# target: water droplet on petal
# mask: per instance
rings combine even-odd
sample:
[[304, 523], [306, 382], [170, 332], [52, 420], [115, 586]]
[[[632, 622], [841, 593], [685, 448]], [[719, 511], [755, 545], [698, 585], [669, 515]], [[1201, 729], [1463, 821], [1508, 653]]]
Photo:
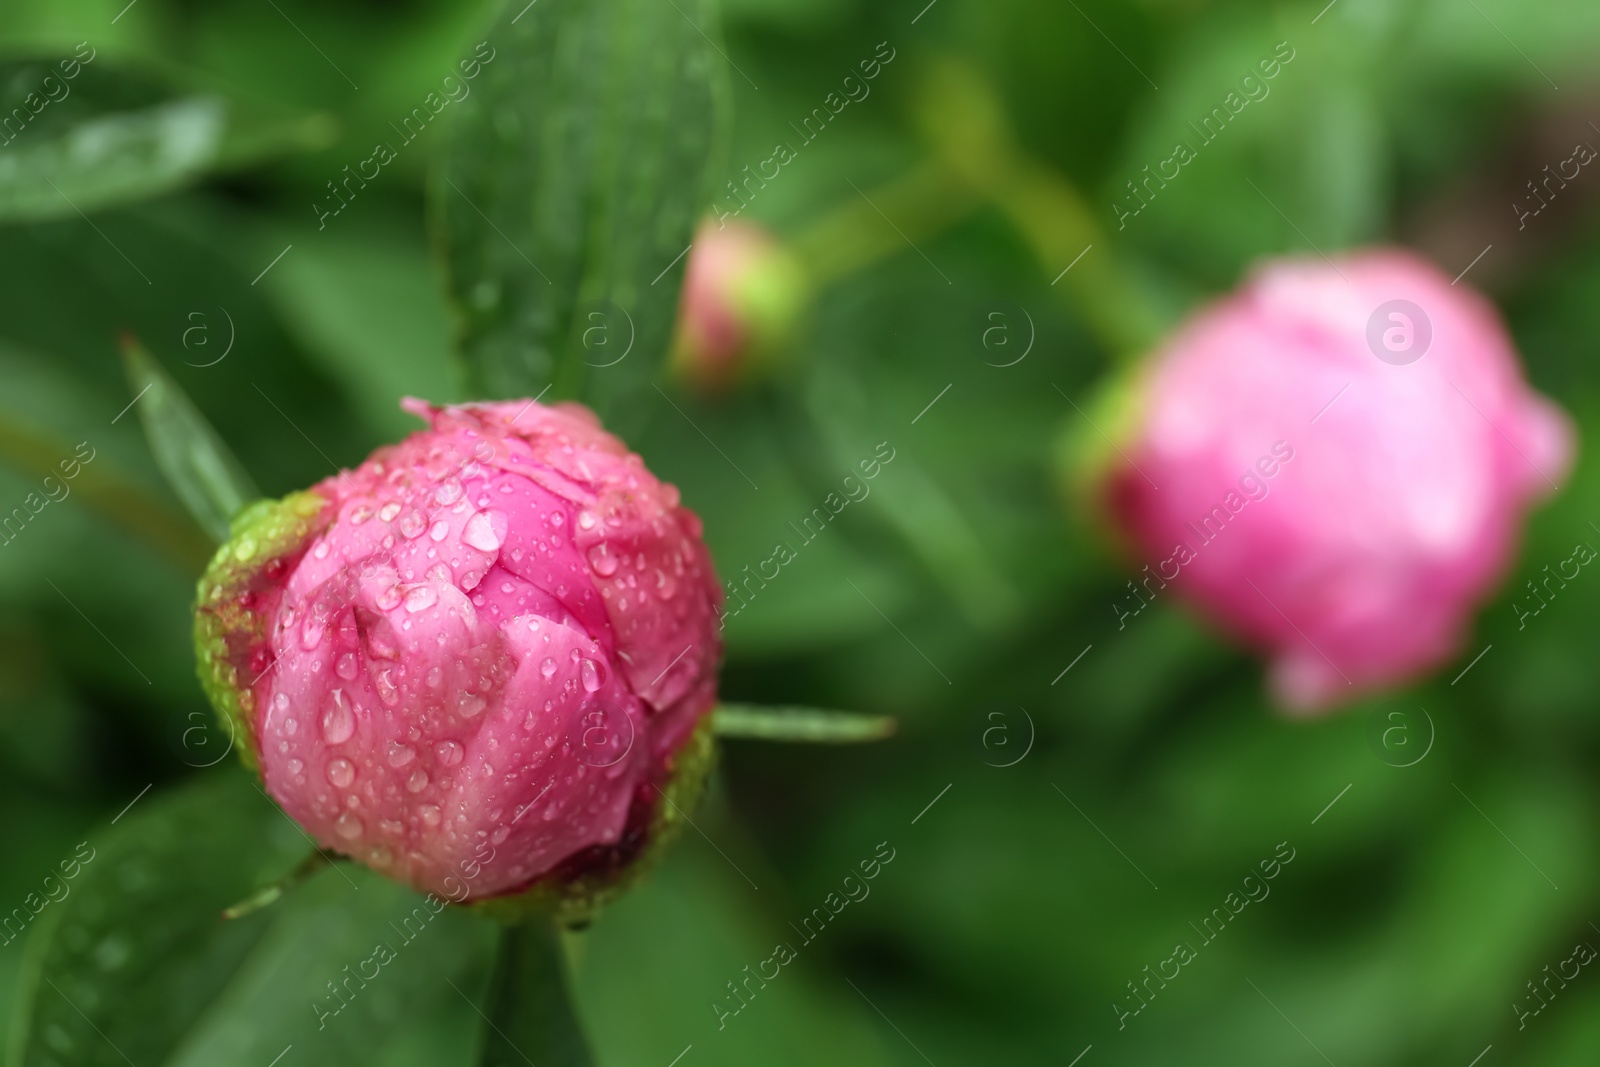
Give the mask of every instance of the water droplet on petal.
[[415, 587], [406, 595], [404, 603], [405, 608], [408, 612], [415, 613], [425, 610], [437, 603], [438, 595], [435, 589], [430, 585], [420, 585]]
[[323, 715], [322, 728], [325, 741], [330, 744], [340, 744], [349, 739], [354, 733], [356, 724], [352, 709], [346, 704], [342, 690], [336, 689], [331, 692], [331, 700]]
[[441, 820], [441, 813], [438, 806], [430, 804], [420, 805], [417, 810], [424, 824], [430, 828], [438, 826]]
[[593, 513], [586, 510], [581, 512], [578, 517], [578, 525], [580, 529], [587, 530], [594, 528], [597, 523], [597, 520]]
[[449, 525], [445, 520], [441, 519], [433, 523], [429, 530], [429, 537], [436, 542], [441, 541], [449, 534]]
[[398, 769], [407, 765], [415, 759], [416, 752], [408, 746], [390, 740], [386, 759], [390, 766]]
[[346, 839], [353, 839], [361, 835], [363, 828], [361, 821], [350, 812], [344, 812], [336, 822], [336, 830], [340, 836]]
[[397, 585], [391, 587], [379, 594], [375, 601], [375, 606], [382, 611], [388, 611], [398, 606], [402, 599], [402, 595]]
[[435, 492], [434, 497], [436, 503], [442, 506], [449, 506], [461, 498], [464, 492], [461, 483], [452, 477], [441, 484]]
[[464, 749], [457, 741], [447, 740], [438, 743], [435, 747], [435, 754], [440, 764], [445, 767], [450, 767], [460, 763], [464, 755]]
[[335, 758], [328, 763], [326, 770], [327, 777], [330, 783], [339, 788], [346, 788], [351, 784], [355, 776], [355, 770], [353, 765], [350, 761], [343, 758]]
[[551, 657], [546, 657], [541, 664], [540, 668], [540, 672], [543, 677], [547, 679], [553, 676], [557, 668], [555, 660]]
[[321, 642], [325, 631], [325, 622], [314, 613], [308, 615], [302, 627], [300, 642], [302, 648], [307, 651], [315, 650]]
[[398, 524], [400, 531], [405, 538], [412, 539], [420, 535], [427, 526], [426, 518], [421, 512], [415, 509], [410, 509], [402, 516]]
[[601, 686], [603, 681], [601, 668], [592, 660], [585, 658], [581, 662], [580, 671], [583, 687], [588, 692], [596, 692]]
[[485, 552], [493, 552], [499, 549], [507, 524], [506, 516], [496, 511], [482, 511], [475, 514], [467, 521], [463, 534], [463, 541], [470, 546]]
[[429, 781], [427, 773], [419, 767], [412, 774], [407, 782], [407, 787], [408, 791], [414, 794], [419, 792], [426, 787]]
[[458, 710], [461, 716], [468, 718], [474, 717], [484, 711], [487, 706], [487, 701], [481, 696], [465, 692], [460, 698], [458, 705]]
[[378, 514], [379, 519], [384, 522], [390, 522], [400, 513], [400, 504], [396, 502], [390, 502], [381, 509]]
[[347, 651], [339, 656], [336, 666], [336, 671], [339, 676], [347, 681], [355, 679], [360, 669], [355, 654]]
[[595, 573], [601, 577], [608, 577], [614, 574], [618, 568], [618, 559], [609, 553], [608, 547], [604, 542], [591, 548], [588, 556], [590, 564]]
[[320, 541], [313, 550], [313, 557], [319, 560], [325, 559], [329, 552], [329, 547], [326, 541]]

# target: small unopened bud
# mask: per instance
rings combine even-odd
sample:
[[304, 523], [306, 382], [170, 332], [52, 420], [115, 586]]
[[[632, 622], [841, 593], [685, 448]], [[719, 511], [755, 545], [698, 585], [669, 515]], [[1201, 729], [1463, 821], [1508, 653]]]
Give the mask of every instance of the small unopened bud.
[[720, 391], [755, 376], [776, 360], [791, 334], [807, 293], [804, 272], [797, 258], [759, 225], [737, 221], [722, 224], [710, 219], [700, 226], [689, 255], [671, 361], [672, 369], [702, 391]]

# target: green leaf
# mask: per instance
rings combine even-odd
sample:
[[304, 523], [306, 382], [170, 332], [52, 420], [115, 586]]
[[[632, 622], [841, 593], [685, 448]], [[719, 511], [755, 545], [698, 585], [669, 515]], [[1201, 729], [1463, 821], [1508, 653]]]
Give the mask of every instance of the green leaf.
[[518, 1067], [529, 1062], [545, 1067], [590, 1067], [594, 1062], [570, 998], [563, 951], [556, 928], [546, 920], [504, 928], [484, 1014], [489, 1025], [478, 1063], [483, 1067]]
[[461, 330], [461, 346], [475, 391], [491, 397], [534, 396], [553, 382], [555, 397], [581, 399], [607, 417], [640, 411], [664, 355], [675, 318], [679, 285], [696, 218], [708, 202], [721, 122], [724, 68], [706, 34], [716, 33], [708, 0], [542, 0], [508, 5], [487, 37], [494, 45], [473, 93], [462, 105], [449, 150], [430, 192]]
[[214, 94], [186, 90], [133, 71], [112, 69], [86, 42], [75, 55], [53, 60], [12, 60], [0, 64], [0, 88], [7, 103], [18, 102], [4, 129], [5, 142], [0, 153], [0, 222], [65, 217], [157, 196], [183, 186], [210, 172], [232, 168], [285, 152], [310, 150], [328, 144], [334, 130], [330, 119], [319, 115], [286, 117], [255, 114]]
[[33, 931], [10, 1063], [23, 1067], [65, 1062], [91, 1067], [115, 1064], [164, 1062], [181, 1033], [203, 1013], [225, 979], [255, 947], [267, 927], [262, 916], [224, 924], [220, 909], [289, 868], [308, 850], [308, 844], [241, 774], [229, 772], [167, 796], [142, 797], [111, 826], [91, 833], [75, 854], [60, 856], [58, 901], [45, 904]]
[[218, 543], [227, 540], [231, 518], [244, 506], [262, 495], [227, 446], [178, 385], [135, 339], [123, 338], [124, 365], [146, 435], [160, 468], [191, 514]]
[[472, 1005], [490, 968], [493, 926], [348, 863], [329, 866], [277, 903], [230, 922], [221, 912], [260, 886], [275, 883], [311, 852], [309, 840], [244, 773], [232, 770], [163, 797], [145, 797], [111, 826], [91, 834], [82, 854], [90, 855], [57, 903], [48, 903], [31, 935], [10, 1059], [16, 1067], [125, 1067], [126, 1063], [195, 1067], [232, 1063], [266, 1065], [292, 1045], [295, 1064], [463, 1064], [483, 1024]]
[[799, 707], [772, 707], [738, 704], [721, 704], [715, 709], [713, 724], [717, 736], [781, 741], [824, 743], [850, 743], [882, 740], [896, 733], [897, 723], [893, 717]]

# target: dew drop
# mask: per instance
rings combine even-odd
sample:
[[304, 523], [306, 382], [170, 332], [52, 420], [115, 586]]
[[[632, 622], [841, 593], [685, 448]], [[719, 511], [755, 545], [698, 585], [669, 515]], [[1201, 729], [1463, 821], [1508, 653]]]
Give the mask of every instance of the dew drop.
[[438, 806], [430, 804], [420, 805], [417, 810], [424, 824], [428, 827], [437, 827], [441, 821], [441, 813]]
[[587, 692], [596, 692], [601, 686], [603, 681], [601, 668], [593, 660], [584, 658], [580, 666], [580, 673], [583, 686]]
[[410, 509], [402, 516], [399, 522], [399, 528], [402, 535], [408, 539], [413, 539], [421, 534], [427, 525], [424, 515], [416, 509]]
[[433, 523], [429, 530], [429, 537], [436, 542], [442, 541], [449, 534], [449, 525], [445, 520], [441, 519]]
[[322, 728], [325, 741], [330, 744], [340, 744], [349, 739], [355, 731], [355, 718], [351, 708], [346, 704], [342, 689], [334, 689], [331, 694], [331, 700], [323, 715]]
[[404, 602], [405, 609], [412, 614], [423, 611], [437, 603], [438, 595], [435, 589], [430, 585], [419, 585], [411, 590], [406, 596]]
[[329, 547], [326, 541], [320, 541], [313, 550], [313, 557], [319, 560], [325, 559], [329, 552]]
[[614, 574], [618, 568], [618, 559], [609, 553], [607, 544], [603, 542], [591, 548], [588, 557], [591, 566], [595, 573], [601, 577], [608, 577]]
[[307, 651], [313, 650], [319, 646], [323, 638], [325, 630], [325, 622], [313, 612], [306, 619], [302, 626], [300, 641], [301, 647]]
[[344, 758], [336, 758], [327, 763], [326, 774], [330, 783], [339, 788], [346, 788], [354, 781], [355, 771], [353, 764]]
[[358, 837], [363, 831], [362, 823], [356, 816], [349, 812], [344, 812], [336, 822], [336, 830], [340, 836], [348, 840]]
[[445, 767], [455, 766], [460, 763], [464, 755], [464, 749], [458, 742], [451, 740], [445, 740], [435, 745], [435, 754], [440, 764]]
[[408, 791], [414, 794], [419, 792], [428, 786], [429, 779], [427, 773], [419, 767], [412, 774], [407, 782], [407, 787]]
[[501, 512], [490, 510], [477, 512], [467, 521], [463, 534], [463, 540], [472, 547], [485, 552], [498, 551], [507, 527], [507, 517]]
[[391, 611], [402, 601], [402, 595], [397, 585], [389, 588], [380, 594], [375, 600], [375, 606], [382, 611]]
[[386, 758], [390, 766], [399, 769], [409, 764], [415, 759], [416, 753], [411, 747], [390, 740]]
[[390, 502], [381, 509], [378, 514], [379, 519], [384, 522], [391, 522], [400, 513], [400, 505], [396, 502]]
[[336, 673], [342, 678], [348, 681], [356, 678], [359, 670], [359, 665], [353, 652], [345, 652], [338, 658], [336, 666]]

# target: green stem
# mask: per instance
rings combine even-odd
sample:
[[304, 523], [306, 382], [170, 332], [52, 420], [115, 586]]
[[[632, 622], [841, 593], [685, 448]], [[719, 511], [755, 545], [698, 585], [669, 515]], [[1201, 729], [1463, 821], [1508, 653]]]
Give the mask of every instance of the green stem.
[[567, 965], [561, 940], [554, 923], [545, 917], [502, 929], [484, 1015], [489, 1023], [477, 1062], [485, 1067], [532, 1062], [544, 1067], [592, 1067], [594, 1062], [568, 989]]
[[717, 736], [790, 742], [821, 743], [855, 743], [881, 740], [892, 736], [897, 731], [897, 721], [891, 717], [790, 706], [774, 707], [738, 704], [722, 704], [715, 709], [713, 724]]
[[819, 289], [891, 256], [907, 251], [907, 241], [913, 244], [952, 225], [982, 204], [982, 197], [937, 159], [919, 164], [903, 176], [845, 202], [804, 231], [793, 241], [793, 249], [802, 261], [813, 284]]
[[[152, 496], [138, 489], [125, 473], [108, 468], [109, 460], [101, 460], [98, 465], [83, 464], [71, 487], [92, 508], [136, 534], [186, 568], [198, 572], [210, 558], [215, 547], [200, 528], [185, 516], [174, 512]], [[72, 448], [13, 420], [0, 418], [0, 457], [36, 478], [59, 475], [56, 465], [63, 457], [72, 455]]]
[[221, 913], [224, 920], [236, 920], [267, 907], [329, 865], [331, 861], [321, 850], [313, 850], [301, 863], [274, 884], [261, 888], [243, 900], [227, 908]]
[[1033, 250], [1041, 268], [1119, 363], [1141, 357], [1164, 329], [1165, 318], [1141, 283], [1127, 270], [1081, 193], [1061, 174], [1031, 158], [1015, 140], [996, 92], [974, 68], [949, 60], [934, 66], [919, 99], [919, 124], [942, 164], [978, 194], [994, 202]]

